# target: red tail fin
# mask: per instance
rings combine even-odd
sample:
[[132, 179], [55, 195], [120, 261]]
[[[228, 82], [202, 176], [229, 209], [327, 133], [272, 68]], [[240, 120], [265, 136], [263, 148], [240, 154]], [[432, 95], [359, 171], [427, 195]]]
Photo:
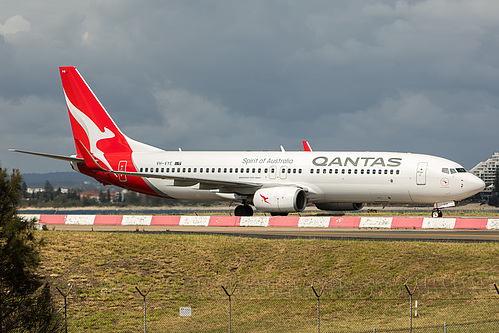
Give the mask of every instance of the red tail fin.
[[105, 155], [112, 153], [131, 153], [132, 151], [125, 135], [121, 132], [75, 67], [60, 67], [61, 78], [69, 113], [78, 156], [83, 156], [76, 142], [79, 141], [86, 147], [88, 151], [101, 160], [111, 168], [111, 166], [107, 163]]

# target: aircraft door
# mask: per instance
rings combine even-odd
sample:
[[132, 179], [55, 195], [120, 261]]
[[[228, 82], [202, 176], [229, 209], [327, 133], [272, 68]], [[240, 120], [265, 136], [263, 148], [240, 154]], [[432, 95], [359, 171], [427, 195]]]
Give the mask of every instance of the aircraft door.
[[426, 174], [428, 163], [426, 162], [420, 162], [419, 164], [418, 162], [416, 178], [417, 185], [426, 185]]
[[277, 171], [277, 167], [275, 166], [271, 166], [269, 169], [269, 179], [275, 179], [276, 177]]
[[287, 177], [287, 167], [285, 166], [281, 166], [280, 169], [280, 178], [282, 179], [286, 179]]
[[[125, 160], [119, 162], [119, 171], [123, 171], [126, 172], [127, 161]], [[127, 182], [127, 176], [125, 175], [120, 174], [119, 177], [120, 182]]]

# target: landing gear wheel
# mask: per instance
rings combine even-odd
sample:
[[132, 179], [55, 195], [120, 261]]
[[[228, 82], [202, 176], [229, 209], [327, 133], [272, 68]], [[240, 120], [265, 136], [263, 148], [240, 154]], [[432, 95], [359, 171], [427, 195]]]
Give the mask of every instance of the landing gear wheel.
[[253, 214], [253, 210], [251, 206], [247, 205], [240, 205], [235, 208], [234, 213], [235, 216], [252, 216]]
[[434, 209], [432, 212], [432, 217], [436, 218], [444, 216], [443, 215], [443, 214], [441, 210], [439, 209]]
[[243, 216], [253, 216], [253, 210], [251, 206], [249, 205], [244, 205], [245, 211], [245, 215]]
[[289, 214], [287, 213], [281, 213], [273, 212], [272, 211], [271, 216], [286, 216]]

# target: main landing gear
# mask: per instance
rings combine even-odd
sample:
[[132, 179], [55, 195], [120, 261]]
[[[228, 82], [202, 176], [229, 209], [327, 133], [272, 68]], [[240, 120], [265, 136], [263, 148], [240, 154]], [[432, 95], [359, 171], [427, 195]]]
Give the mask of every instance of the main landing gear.
[[432, 212], [432, 217], [435, 218], [442, 217], [443, 215], [442, 211], [439, 209], [434, 209]]
[[235, 216], [253, 216], [253, 210], [251, 206], [247, 204], [243, 205], [240, 205], [235, 208], [234, 213]]

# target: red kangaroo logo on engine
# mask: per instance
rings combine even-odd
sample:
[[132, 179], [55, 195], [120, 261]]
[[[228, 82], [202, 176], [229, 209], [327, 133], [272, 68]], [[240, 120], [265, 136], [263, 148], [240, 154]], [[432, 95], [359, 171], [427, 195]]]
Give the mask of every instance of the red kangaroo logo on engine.
[[270, 205], [270, 202], [268, 202], [269, 197], [266, 197], [261, 194], [260, 195], [264, 202]]

